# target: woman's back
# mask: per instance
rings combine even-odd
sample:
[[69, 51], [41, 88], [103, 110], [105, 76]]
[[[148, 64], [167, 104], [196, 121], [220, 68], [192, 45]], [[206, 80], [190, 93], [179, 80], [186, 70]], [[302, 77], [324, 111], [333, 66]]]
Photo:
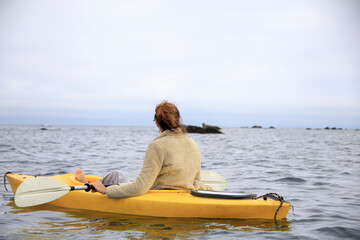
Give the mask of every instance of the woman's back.
[[162, 163], [162, 166], [158, 175], [151, 189], [162, 189], [166, 188], [173, 189], [196, 189], [194, 182], [200, 171], [201, 165], [201, 155], [198, 147], [194, 140], [184, 134], [167, 130], [166, 130], [149, 145], [149, 147], [157, 147], [151, 145], [157, 145], [159, 153], [163, 154], [160, 159]]
[[181, 129], [174, 129], [173, 131], [169, 130], [163, 131], [161, 135], [156, 138], [149, 145], [146, 152], [142, 168], [138, 176], [135, 181], [125, 185], [119, 186], [109, 186], [106, 191], [108, 198], [117, 198], [141, 195], [146, 193], [150, 189], [165, 189], [212, 190], [212, 188], [201, 184], [200, 180], [201, 164], [200, 160], [201, 158], [200, 151], [194, 140], [181, 133]]

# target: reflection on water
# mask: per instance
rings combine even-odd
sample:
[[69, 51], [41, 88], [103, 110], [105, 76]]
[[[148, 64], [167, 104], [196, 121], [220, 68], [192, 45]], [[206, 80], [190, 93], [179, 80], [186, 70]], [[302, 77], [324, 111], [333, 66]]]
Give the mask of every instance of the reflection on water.
[[218, 233], [248, 231], [291, 231], [291, 223], [286, 220], [280, 220], [277, 225], [271, 220], [260, 220], [256, 219], [248, 220], [218, 219], [198, 219], [166, 218], [148, 217], [119, 214], [113, 214], [91, 211], [85, 211], [61, 208], [45, 204], [43, 205], [26, 208], [19, 208], [14, 205], [14, 202], [10, 202], [6, 205], [11, 208], [10, 213], [16, 215], [21, 215], [22, 221], [26, 221], [33, 222], [33, 225], [22, 225], [15, 237], [24, 238], [31, 238], [35, 235], [41, 237], [48, 237], [61, 239], [76, 235], [88, 238], [100, 235], [117, 236], [129, 239], [186, 239], [204, 236], [208, 238]]

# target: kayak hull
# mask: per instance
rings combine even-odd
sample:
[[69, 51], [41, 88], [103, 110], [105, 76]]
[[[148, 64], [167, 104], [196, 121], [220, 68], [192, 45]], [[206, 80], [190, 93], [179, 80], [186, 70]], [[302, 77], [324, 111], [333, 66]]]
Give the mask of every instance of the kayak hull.
[[[197, 197], [190, 194], [190, 191], [182, 190], [150, 190], [147, 194], [133, 197], [117, 199], [108, 199], [106, 196], [99, 193], [94, 193], [82, 191], [72, 191], [58, 199], [48, 203], [55, 206], [67, 208], [88, 210], [104, 212], [146, 216], [161, 217], [194, 218], [249, 219], [253, 218], [264, 219], [274, 219], [274, 215], [280, 205], [280, 201], [257, 199], [218, 199]], [[29, 179], [34, 178], [34, 176], [9, 173], [6, 175], [14, 194], [22, 182]], [[74, 174], [65, 174], [50, 177], [70, 186], [79, 186], [83, 184], [75, 180]], [[276, 219], [286, 218], [291, 205], [285, 201], [277, 213]], [[88, 181], [97, 181], [101, 177], [86, 175]]]

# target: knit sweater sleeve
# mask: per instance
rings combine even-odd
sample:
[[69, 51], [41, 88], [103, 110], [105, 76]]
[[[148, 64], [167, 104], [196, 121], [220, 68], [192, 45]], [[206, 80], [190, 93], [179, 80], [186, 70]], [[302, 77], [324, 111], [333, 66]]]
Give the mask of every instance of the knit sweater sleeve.
[[164, 158], [164, 153], [161, 147], [155, 142], [151, 142], [146, 151], [144, 160], [142, 168], [138, 176], [135, 181], [130, 183], [118, 186], [114, 185], [115, 186], [109, 186], [106, 191], [107, 198], [122, 198], [136, 196], [144, 194], [148, 192], [155, 181], [160, 171], [163, 164]]

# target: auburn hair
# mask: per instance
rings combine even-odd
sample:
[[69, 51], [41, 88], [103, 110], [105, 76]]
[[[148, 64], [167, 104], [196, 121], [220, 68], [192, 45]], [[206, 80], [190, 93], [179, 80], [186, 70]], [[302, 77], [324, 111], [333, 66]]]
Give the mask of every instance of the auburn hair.
[[174, 104], [167, 101], [162, 102], [156, 106], [155, 110], [154, 121], [156, 121], [159, 125], [161, 127], [162, 131], [169, 130], [173, 130], [180, 127], [183, 133], [186, 133], [185, 126], [181, 124], [181, 120], [180, 113], [178, 109]]

